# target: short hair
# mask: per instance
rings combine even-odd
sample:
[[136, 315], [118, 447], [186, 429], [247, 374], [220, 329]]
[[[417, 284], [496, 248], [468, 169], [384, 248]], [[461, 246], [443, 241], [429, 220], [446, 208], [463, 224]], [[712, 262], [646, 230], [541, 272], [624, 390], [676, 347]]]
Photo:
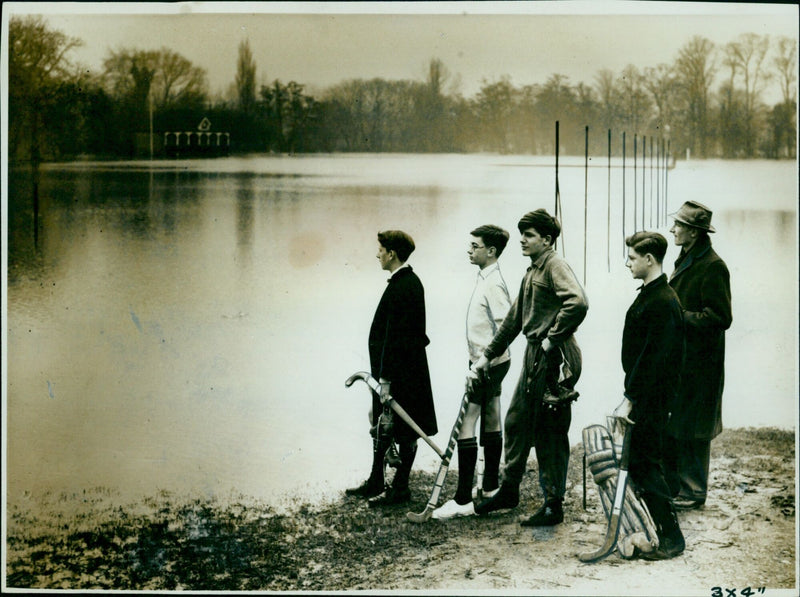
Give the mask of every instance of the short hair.
[[482, 239], [485, 245], [496, 249], [497, 258], [501, 255], [506, 246], [510, 236], [508, 232], [502, 228], [494, 225], [482, 225], [470, 232], [471, 235]]
[[520, 233], [529, 228], [533, 228], [542, 236], [550, 236], [554, 244], [561, 231], [561, 227], [557, 219], [553, 217], [544, 209], [538, 209], [524, 215], [517, 224]]
[[378, 241], [385, 249], [395, 251], [399, 260], [402, 262], [406, 262], [410, 255], [415, 249], [415, 243], [410, 235], [400, 230], [390, 230], [377, 233]]
[[626, 245], [631, 248], [638, 254], [643, 256], [647, 254], [651, 254], [659, 264], [662, 263], [667, 251], [668, 243], [665, 237], [656, 232], [640, 231], [626, 238]]

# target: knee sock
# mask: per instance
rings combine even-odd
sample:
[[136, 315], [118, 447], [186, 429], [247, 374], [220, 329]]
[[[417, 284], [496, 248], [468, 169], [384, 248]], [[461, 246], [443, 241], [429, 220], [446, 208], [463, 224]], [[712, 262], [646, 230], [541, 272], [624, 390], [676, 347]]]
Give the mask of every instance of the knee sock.
[[484, 470], [483, 485], [482, 489], [489, 491], [496, 489], [499, 485], [499, 468], [502, 451], [502, 431], [496, 431], [494, 432], [487, 432], [483, 435], [484, 455]]
[[456, 503], [461, 505], [468, 504], [472, 499], [472, 486], [477, 459], [478, 451], [477, 439], [474, 437], [459, 440], [457, 444], [458, 457], [459, 465], [458, 486], [455, 498]]

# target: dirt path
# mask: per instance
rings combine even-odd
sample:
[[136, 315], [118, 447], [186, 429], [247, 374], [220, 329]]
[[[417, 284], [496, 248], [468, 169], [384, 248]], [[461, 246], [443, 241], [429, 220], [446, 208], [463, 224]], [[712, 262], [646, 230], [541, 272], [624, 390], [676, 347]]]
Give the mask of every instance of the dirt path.
[[[787, 594], [796, 594], [794, 468], [794, 447], [773, 443], [739, 432], [727, 432], [714, 444], [710, 491], [705, 508], [680, 513], [679, 520], [688, 545], [685, 553], [670, 561], [623, 560], [615, 553], [600, 563], [584, 564], [575, 555], [599, 547], [607, 525], [594, 485], [588, 480], [587, 511], [581, 510], [582, 486], [578, 479], [579, 462], [573, 457], [564, 523], [552, 529], [525, 529], [518, 524], [519, 515], [533, 511], [540, 504], [535, 498], [525, 501], [513, 512], [497, 513], [488, 517], [497, 523], [490, 531], [484, 530], [487, 520], [431, 521], [425, 524], [464, 525], [459, 537], [394, 563], [390, 580], [383, 575], [380, 587], [415, 590], [531, 592], [547, 594], [610, 595], [700, 595], [734, 597], [729, 591], [736, 588], [735, 595], [774, 595], [784, 588]], [[368, 583], [363, 588], [378, 586]]]

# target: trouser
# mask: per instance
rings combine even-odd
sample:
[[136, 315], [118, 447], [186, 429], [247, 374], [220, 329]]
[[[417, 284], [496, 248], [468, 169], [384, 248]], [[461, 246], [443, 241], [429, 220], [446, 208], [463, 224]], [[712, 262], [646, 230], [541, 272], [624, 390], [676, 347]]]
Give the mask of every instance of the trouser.
[[670, 489], [665, 478], [663, 463], [663, 426], [645, 421], [641, 421], [632, 426], [628, 471], [632, 482], [640, 496], [647, 505], [658, 533], [662, 536], [676, 536], [677, 522], [672, 504]]
[[[570, 402], [555, 406], [545, 406], [542, 401], [546, 384], [546, 359], [539, 343], [527, 343], [522, 372], [507, 412], [504, 425], [505, 445], [505, 465], [502, 484], [518, 488], [524, 474], [531, 448], [535, 446], [539, 470], [539, 482], [546, 500], [563, 498], [566, 490], [566, 482], [570, 450], [568, 432], [571, 421]], [[569, 366], [570, 376], [561, 383], [567, 387], [574, 387], [581, 373], [581, 354], [575, 338], [571, 337], [560, 347], [565, 364]]]
[[664, 457], [667, 481], [672, 496], [692, 500], [706, 501], [710, 458], [710, 440], [700, 439], [682, 439], [669, 437], [668, 440], [672, 448], [665, 453]]
[[[397, 468], [392, 483], [392, 487], [398, 490], [403, 490], [408, 488], [410, 474], [417, 451], [417, 442], [415, 441], [399, 443], [398, 448], [400, 463]], [[385, 453], [391, 443], [391, 438], [382, 437], [378, 436], [373, 439], [373, 461], [371, 469], [370, 478], [370, 482], [380, 485], [384, 485], [384, 467]]]

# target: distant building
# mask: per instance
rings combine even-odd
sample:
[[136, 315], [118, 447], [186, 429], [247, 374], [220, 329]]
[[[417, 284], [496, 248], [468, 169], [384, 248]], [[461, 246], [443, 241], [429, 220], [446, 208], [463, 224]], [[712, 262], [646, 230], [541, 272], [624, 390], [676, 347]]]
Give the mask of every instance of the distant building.
[[[195, 130], [173, 130], [161, 132], [153, 132], [152, 139], [152, 151], [154, 156], [159, 157], [179, 158], [188, 157], [215, 157], [228, 155], [230, 150], [230, 132], [213, 131], [211, 123], [208, 118], [204, 117], [197, 126]], [[136, 133], [136, 154], [140, 156], [147, 156], [150, 152], [150, 133]]]

